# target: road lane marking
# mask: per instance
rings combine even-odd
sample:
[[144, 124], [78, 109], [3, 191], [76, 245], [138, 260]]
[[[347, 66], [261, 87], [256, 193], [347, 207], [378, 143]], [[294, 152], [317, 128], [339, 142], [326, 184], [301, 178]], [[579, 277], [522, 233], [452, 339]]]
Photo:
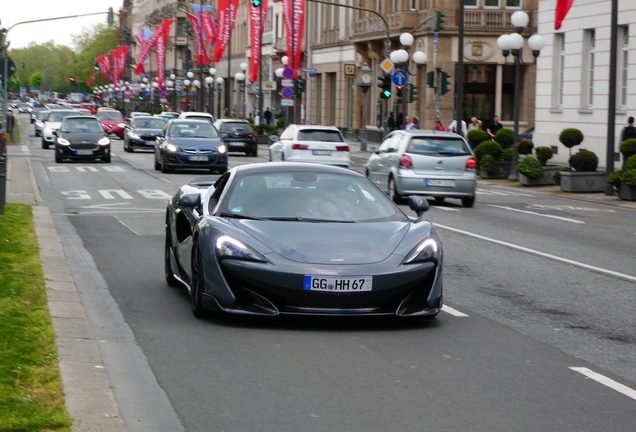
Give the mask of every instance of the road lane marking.
[[549, 218], [570, 222], [580, 224], [585, 224], [585, 222], [574, 219], [567, 218], [558, 216], [550, 215], [543, 214], [529, 211], [517, 209], [511, 207], [495, 205], [490, 204], [486, 204], [486, 205], [507, 210], [533, 215]]
[[447, 207], [433, 206], [429, 208], [432, 208], [440, 210], [446, 211], [461, 212], [459, 211], [461, 210], [449, 207]]
[[463, 313], [457, 310], [446, 305], [443, 305], [441, 310], [456, 317], [469, 317], [469, 315]]
[[466, 231], [435, 223], [433, 225], [437, 227], [461, 234], [504, 246], [521, 251], [533, 254], [558, 261], [584, 268], [588, 270], [592, 270], [604, 274], [619, 277], [636, 283], [636, 277], [622, 273], [613, 271], [590, 265], [558, 256], [542, 252], [514, 244], [503, 241], [490, 238]]
[[506, 192], [494, 190], [490, 189], [491, 190], [483, 189], [476, 189], [476, 193], [479, 194], [489, 195], [508, 196], [518, 196], [533, 197], [535, 196], [531, 194], [527, 194], [516, 192]]
[[127, 228], [131, 231], [138, 236], [141, 235], [133, 229], [121, 220], [119, 217], [115, 216], [114, 216], [120, 224], [121, 224]]
[[581, 367], [568, 367], [572, 370], [580, 373], [587, 377], [616, 391], [635, 400], [636, 400], [636, 391], [605, 376], [595, 372], [587, 368]]
[[532, 210], [544, 210], [567, 211], [585, 211], [594, 212], [615, 213], [615, 210], [609, 209], [600, 209], [584, 207], [580, 207], [565, 205], [550, 205], [532, 204], [525, 207]]
[[29, 147], [25, 145], [21, 145], [21, 148], [22, 152], [26, 154], [30, 154], [31, 153]]

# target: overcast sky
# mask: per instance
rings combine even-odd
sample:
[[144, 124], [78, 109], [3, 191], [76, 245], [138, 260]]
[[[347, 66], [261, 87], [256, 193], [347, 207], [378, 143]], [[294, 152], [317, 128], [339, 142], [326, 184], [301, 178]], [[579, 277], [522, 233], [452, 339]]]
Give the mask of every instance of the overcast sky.
[[[116, 14], [123, 4], [123, 0], [1, 0], [0, 19], [2, 27], [7, 28], [19, 22], [82, 14], [101, 12], [107, 12], [111, 6]], [[32, 42], [41, 44], [51, 40], [60, 45], [64, 45], [74, 48], [73, 35], [81, 33], [83, 28], [89, 28], [99, 23], [107, 23], [107, 14], [99, 15], [20, 25], [10, 31], [7, 38], [10, 42], [9, 49], [26, 47]], [[115, 25], [119, 24], [115, 14]]]

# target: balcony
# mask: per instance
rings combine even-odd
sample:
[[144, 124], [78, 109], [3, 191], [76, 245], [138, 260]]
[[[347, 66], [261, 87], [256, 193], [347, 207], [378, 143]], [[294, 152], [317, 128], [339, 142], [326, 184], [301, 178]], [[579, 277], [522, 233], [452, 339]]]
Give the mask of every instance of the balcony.
[[[372, 39], [386, 39], [386, 31], [384, 22], [375, 14], [370, 16], [361, 18], [353, 21], [351, 36], [352, 41]], [[397, 36], [403, 32], [408, 31], [417, 26], [427, 15], [427, 11], [402, 11], [388, 14], [384, 16], [388, 26], [389, 33], [393, 36]]]
[[187, 36], [183, 35], [184, 36], [176, 36], [175, 39], [175, 45], [180, 46], [186, 46], [187, 44]]

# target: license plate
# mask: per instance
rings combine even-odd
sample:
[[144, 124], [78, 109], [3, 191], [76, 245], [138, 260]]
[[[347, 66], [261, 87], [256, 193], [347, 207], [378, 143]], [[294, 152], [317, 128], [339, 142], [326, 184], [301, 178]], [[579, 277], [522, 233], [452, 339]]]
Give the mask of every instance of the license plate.
[[329, 276], [317, 276], [305, 275], [303, 289], [305, 290], [333, 292], [351, 292], [372, 291], [372, 276], [367, 276], [347, 277], [345, 278]]
[[208, 161], [208, 156], [189, 156], [189, 160], [192, 161]]
[[229, 146], [236, 147], [240, 146], [241, 147], [245, 146], [244, 145], [243, 143], [239, 142], [228, 142]]
[[78, 155], [91, 155], [93, 154], [93, 150], [77, 150], [76, 153]]
[[429, 179], [425, 179], [425, 185], [428, 186], [449, 187], [455, 187], [455, 183], [454, 180], [445, 180]]
[[312, 150], [312, 154], [315, 155], [320, 155], [329, 156], [331, 155], [331, 151], [329, 150]]

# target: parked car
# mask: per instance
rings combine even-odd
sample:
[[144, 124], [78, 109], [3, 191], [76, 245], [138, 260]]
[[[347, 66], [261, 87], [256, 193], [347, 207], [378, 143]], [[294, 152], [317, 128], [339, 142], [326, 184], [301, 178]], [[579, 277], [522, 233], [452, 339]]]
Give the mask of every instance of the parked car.
[[269, 149], [270, 161], [280, 161], [309, 162], [349, 167], [350, 161], [350, 148], [345, 142], [340, 130], [332, 126], [304, 125], [290, 125], [281, 133], [280, 138], [271, 145]]
[[281, 314], [348, 316], [376, 315], [433, 318], [441, 311], [443, 300], [443, 251], [441, 242], [432, 224], [421, 217], [429, 207], [426, 200], [416, 197], [410, 199], [410, 207], [418, 216], [416, 221], [408, 217], [364, 176], [354, 171], [338, 167], [301, 163], [263, 163], [238, 166], [217, 180], [202, 178], [182, 187], [170, 201], [167, 210], [164, 263], [166, 280], [169, 285], [186, 287], [190, 293], [192, 313], [199, 319], [208, 311], [231, 314], [275, 316]]
[[44, 122], [48, 119], [48, 115], [52, 112], [49, 110], [47, 108], [36, 113], [36, 118], [33, 124], [34, 124], [34, 134], [37, 138], [37, 136], [41, 136], [44, 125]]
[[226, 172], [228, 168], [227, 147], [222, 141], [217, 130], [210, 122], [204, 120], [174, 119], [167, 123], [162, 134], [158, 135], [155, 146], [155, 157], [154, 168], [165, 173], [178, 168], [192, 168], [205, 169], [222, 173]]
[[62, 122], [59, 130], [53, 131], [56, 137], [55, 142], [55, 159], [56, 163], [61, 163], [65, 159], [100, 159], [105, 163], [111, 163], [110, 141], [101, 123], [96, 117], [90, 116], [75, 115], [65, 117]]
[[100, 120], [106, 133], [114, 135], [121, 139], [123, 139], [125, 125], [123, 116], [119, 111], [112, 109], [107, 109], [99, 108], [96, 113], [96, 117]]
[[256, 157], [258, 151], [257, 140], [257, 136], [249, 122], [245, 120], [233, 119], [219, 119], [214, 122], [214, 125], [221, 134], [221, 138], [226, 144], [228, 148], [228, 152], [241, 152]]
[[476, 160], [467, 142], [456, 134], [452, 133], [415, 130], [408, 131], [398, 130], [387, 135], [375, 153], [371, 155], [366, 165], [366, 176], [397, 203], [402, 203], [405, 196], [412, 195], [432, 196], [440, 203], [446, 198], [459, 198], [465, 207], [472, 207], [475, 200], [477, 182], [476, 177]]
[[146, 116], [142, 116], [129, 120], [126, 124], [124, 135], [124, 142], [123, 147], [125, 152], [132, 152], [136, 149], [149, 149], [154, 150], [156, 139], [158, 134], [162, 133], [163, 129], [166, 124], [166, 120], [161, 118]]
[[48, 115], [43, 127], [42, 132], [42, 148], [47, 149], [54, 143], [55, 139], [53, 132], [61, 127], [62, 122], [64, 118], [70, 116], [79, 115], [79, 112], [76, 110], [54, 110]]
[[208, 113], [204, 112], [181, 112], [178, 117], [178, 119], [187, 119], [206, 120], [213, 124], [214, 120], [214, 119], [212, 115]]

